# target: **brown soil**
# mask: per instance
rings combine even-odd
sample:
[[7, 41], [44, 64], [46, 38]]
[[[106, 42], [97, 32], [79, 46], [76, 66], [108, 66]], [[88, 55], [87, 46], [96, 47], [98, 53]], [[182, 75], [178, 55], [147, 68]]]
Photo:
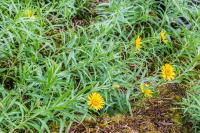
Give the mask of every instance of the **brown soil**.
[[70, 131], [72, 133], [186, 133], [193, 132], [188, 129], [187, 127], [187, 130], [183, 124], [183, 120], [181, 112], [178, 108], [177, 102], [181, 100], [181, 97], [183, 97], [185, 92], [182, 86], [175, 84], [169, 84], [167, 85], [158, 87], [159, 97], [159, 98], [146, 99], [142, 100], [143, 101], [139, 100], [138, 101], [133, 103], [134, 107], [133, 112], [133, 116], [123, 115], [116, 115], [112, 117], [110, 117], [106, 114], [101, 115], [101, 116], [96, 118], [96, 120], [91, 119], [87, 118], [84, 122], [80, 123], [74, 123], [71, 128]]

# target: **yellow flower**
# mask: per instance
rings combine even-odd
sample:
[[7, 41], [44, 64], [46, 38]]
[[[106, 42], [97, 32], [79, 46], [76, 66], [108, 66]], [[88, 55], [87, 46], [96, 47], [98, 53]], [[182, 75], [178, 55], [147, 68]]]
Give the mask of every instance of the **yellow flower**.
[[145, 89], [144, 92], [143, 92], [145, 97], [152, 97], [153, 92], [152, 91], [151, 89]]
[[166, 32], [165, 31], [161, 31], [161, 40], [163, 43], [167, 43], [167, 42]]
[[162, 66], [162, 77], [166, 80], [173, 80], [175, 78], [176, 74], [175, 74], [173, 66], [169, 64], [164, 64], [166, 65]]
[[140, 84], [140, 88], [142, 92], [143, 93], [145, 89], [145, 87], [149, 87], [150, 85], [146, 83], [144, 84]]
[[97, 110], [97, 111], [102, 109], [105, 103], [104, 104], [104, 99], [103, 98], [99, 93], [95, 92], [91, 93], [88, 97], [88, 104], [90, 107], [91, 108]]
[[25, 9], [25, 16], [32, 19], [35, 19], [34, 12], [33, 14], [32, 10], [27, 9], [26, 11]]
[[149, 97], [149, 98], [153, 96], [152, 93], [153, 95], [153, 91], [147, 87], [151, 86], [150, 85], [146, 83], [144, 84], [140, 84], [140, 88], [142, 93], [143, 93], [145, 97]]
[[141, 38], [142, 37], [138, 36], [135, 41], [135, 45], [136, 49], [139, 49], [141, 46]]

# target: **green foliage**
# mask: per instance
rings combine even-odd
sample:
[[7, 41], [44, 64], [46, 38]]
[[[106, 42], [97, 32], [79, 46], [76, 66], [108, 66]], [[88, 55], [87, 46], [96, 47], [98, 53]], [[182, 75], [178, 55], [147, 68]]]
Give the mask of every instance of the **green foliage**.
[[[189, 83], [199, 78], [199, 69], [197, 69], [200, 57], [197, 52], [197, 48], [200, 43], [199, 6], [188, 7], [188, 0], [169, 0], [164, 2], [166, 6], [166, 10], [162, 11], [158, 9], [158, 3], [154, 0], [111, 0], [108, 2], [97, 3], [96, 0], [48, 0], [2, 0], [0, 7], [0, 96], [0, 129], [4, 132], [22, 132], [25, 130], [32, 132], [44, 132], [42, 131], [50, 132], [50, 123], [56, 123], [60, 128], [61, 133], [69, 126], [71, 121], [81, 121], [87, 116], [91, 115], [91, 111], [88, 110], [87, 99], [88, 94], [93, 91], [100, 91], [105, 100], [106, 106], [100, 113], [106, 112], [110, 114], [117, 113], [132, 113], [130, 100], [139, 99], [139, 93], [138, 89], [141, 82], [150, 82], [155, 89], [159, 85], [173, 82], [193, 84]], [[163, 81], [160, 76], [161, 72], [161, 66], [166, 63], [171, 63], [176, 69], [177, 76], [175, 80], [168, 82]], [[178, 29], [172, 28], [170, 24], [173, 21], [178, 21], [180, 16], [184, 16], [189, 21], [190, 29], [184, 25], [179, 25]], [[160, 33], [162, 29], [167, 30], [167, 37], [170, 42], [169, 44], [162, 44], [160, 40]], [[142, 48], [138, 51], [135, 50], [134, 41], [139, 34], [142, 38]], [[35, 19], [25, 17], [25, 10], [29, 9], [33, 12]], [[112, 88], [113, 83], [119, 83], [122, 89], [116, 90]], [[196, 104], [189, 95], [187, 101]], [[195, 98], [199, 100], [199, 96]]]
[[185, 115], [187, 120], [193, 123], [194, 128], [199, 131], [200, 130], [199, 126], [200, 122], [200, 94], [199, 96], [200, 92], [200, 85], [198, 82], [193, 85], [195, 86], [191, 86], [193, 87], [188, 91], [187, 96], [188, 97], [184, 98], [181, 104], [182, 104], [184, 112]]

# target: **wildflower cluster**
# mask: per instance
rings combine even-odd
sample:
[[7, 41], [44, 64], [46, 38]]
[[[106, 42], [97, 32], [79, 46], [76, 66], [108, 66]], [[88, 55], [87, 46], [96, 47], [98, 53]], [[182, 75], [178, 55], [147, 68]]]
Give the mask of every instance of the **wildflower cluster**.
[[[162, 76], [164, 80], [168, 80], [169, 81], [174, 79], [176, 75], [173, 67], [171, 64], [166, 64], [162, 66], [162, 73], [161, 77]], [[149, 88], [149, 84], [145, 83], [146, 84], [141, 84], [140, 87], [141, 91], [144, 95], [144, 96], [149, 98], [152, 97], [153, 91]], [[167, 44], [167, 42], [168, 42], [166, 33], [163, 29], [160, 34], [160, 38], [162, 43]], [[137, 37], [135, 41], [135, 46], [136, 50], [139, 50], [141, 48], [142, 40], [140, 36], [137, 36]]]
[[[102, 109], [105, 103], [103, 97], [101, 96], [102, 95], [96, 92], [91, 93], [88, 97], [88, 104], [90, 107], [91, 108], [97, 111]], [[162, 73], [161, 77], [162, 76], [164, 80], [168, 80], [169, 81], [174, 79], [176, 75], [173, 67], [171, 64], [166, 64], [162, 66]], [[151, 88], [150, 89], [150, 84], [146, 83], [142, 83], [141, 85], [140, 83], [140, 89], [142, 93], [145, 96], [143, 97], [149, 98], [153, 97], [153, 92]], [[139, 50], [141, 48], [142, 40], [140, 36], [137, 36], [136, 41], [135, 39], [135, 44], [136, 50]], [[165, 43], [166, 45], [167, 41], [166, 32], [164, 31], [162, 31], [160, 36], [161, 38], [161, 42]], [[114, 83], [113, 88], [119, 88], [119, 87], [116, 83], [115, 85]]]
[[[139, 50], [141, 48], [142, 40], [140, 36], [137, 36], [136, 40], [135, 38], [135, 46], [136, 50]], [[168, 40], [167, 42], [167, 36], [165, 31], [161, 31], [160, 36], [162, 44], [163, 43], [167, 44]]]

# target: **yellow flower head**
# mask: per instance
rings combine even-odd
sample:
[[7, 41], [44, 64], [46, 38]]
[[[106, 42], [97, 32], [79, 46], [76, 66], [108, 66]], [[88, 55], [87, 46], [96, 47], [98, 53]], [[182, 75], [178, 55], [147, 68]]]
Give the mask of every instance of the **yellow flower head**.
[[138, 36], [135, 41], [135, 45], [136, 49], [139, 49], [141, 46], [141, 38], [142, 37]]
[[166, 65], [162, 66], [162, 77], [166, 80], [173, 80], [175, 78], [176, 74], [175, 74], [173, 66], [169, 64], [164, 64]]
[[26, 10], [25, 11], [25, 16], [32, 19], [35, 19], [34, 12], [33, 14], [32, 10], [28, 9]]
[[145, 89], [144, 92], [143, 92], [145, 97], [152, 97], [153, 92], [152, 91], [151, 89]]
[[145, 97], [149, 97], [149, 98], [153, 96], [152, 93], [153, 95], [153, 91], [150, 89], [149, 88], [150, 85], [146, 83], [144, 84], [140, 84], [140, 88], [142, 93], [143, 93]]
[[105, 103], [103, 98], [99, 93], [95, 92], [91, 93], [88, 97], [88, 104], [90, 107], [91, 108], [97, 110], [97, 111], [102, 109]]
[[165, 31], [161, 31], [161, 40], [163, 43], [167, 43], [167, 42], [166, 32]]

